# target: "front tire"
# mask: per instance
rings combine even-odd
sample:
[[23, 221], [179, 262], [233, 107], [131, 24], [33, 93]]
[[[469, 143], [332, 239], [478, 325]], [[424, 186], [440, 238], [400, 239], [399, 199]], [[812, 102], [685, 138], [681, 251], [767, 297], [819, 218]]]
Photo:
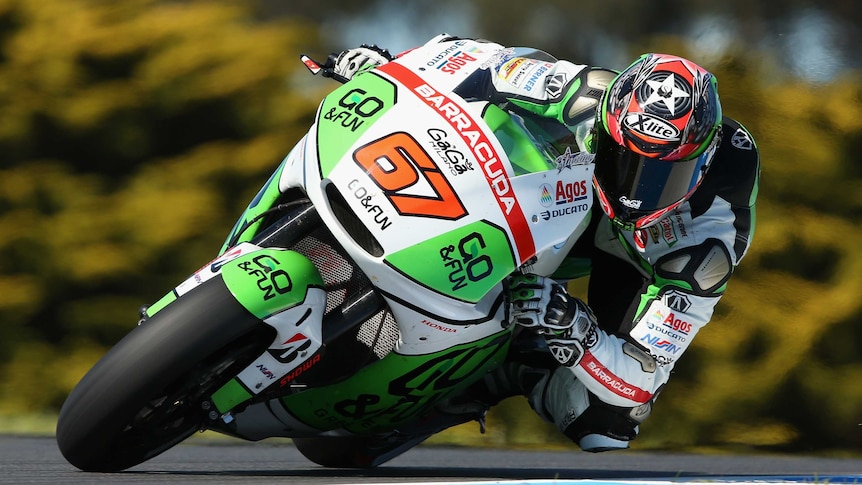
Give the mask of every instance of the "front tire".
[[61, 452], [71, 464], [85, 471], [114, 472], [139, 464], [169, 449], [203, 427], [207, 419], [200, 406], [204, 400], [265, 350], [274, 337], [272, 328], [261, 323], [234, 299], [219, 276], [210, 280], [168, 305], [127, 335], [102, 358], [82, 379], [65, 401], [58, 419], [56, 438]]

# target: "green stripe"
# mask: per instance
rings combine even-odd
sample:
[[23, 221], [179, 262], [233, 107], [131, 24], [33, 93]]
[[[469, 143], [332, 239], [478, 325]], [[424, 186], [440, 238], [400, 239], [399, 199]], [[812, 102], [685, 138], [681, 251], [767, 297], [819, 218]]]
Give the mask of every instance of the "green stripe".
[[253, 396], [235, 377], [223, 386], [212, 395], [212, 400], [215, 405], [217, 410], [222, 414], [232, 409], [241, 403], [246, 401]]
[[147, 308], [146, 313], [147, 317], [151, 317], [159, 311], [177, 299], [177, 294], [173, 290], [164, 296], [159, 300]]

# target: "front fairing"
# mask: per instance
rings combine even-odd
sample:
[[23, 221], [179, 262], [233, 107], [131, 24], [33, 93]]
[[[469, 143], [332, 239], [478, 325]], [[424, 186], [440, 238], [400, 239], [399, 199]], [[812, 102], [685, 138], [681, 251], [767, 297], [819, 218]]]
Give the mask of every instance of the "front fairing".
[[[449, 56], [463, 63], [459, 69], [427, 65], [440, 56], [427, 46], [359, 77], [330, 94], [320, 106], [316, 127], [306, 140], [305, 153], [316, 152], [318, 157], [313, 166], [305, 165], [305, 189], [316, 206], [329, 208], [330, 221], [342, 229], [343, 242], [382, 290], [398, 294], [410, 287], [421, 302], [425, 298], [450, 304], [455, 300], [473, 305], [482, 301], [501, 280], [538, 255], [550, 260], [571, 240], [589, 213], [591, 163], [555, 163], [544, 148], [531, 141], [520, 124], [495, 106], [483, 101], [467, 102], [452, 92], [470, 71], [495, 55], [486, 45], [466, 42]], [[357, 221], [336, 217], [333, 207], [344, 204]], [[374, 244], [362, 243], [360, 232], [373, 238]]]

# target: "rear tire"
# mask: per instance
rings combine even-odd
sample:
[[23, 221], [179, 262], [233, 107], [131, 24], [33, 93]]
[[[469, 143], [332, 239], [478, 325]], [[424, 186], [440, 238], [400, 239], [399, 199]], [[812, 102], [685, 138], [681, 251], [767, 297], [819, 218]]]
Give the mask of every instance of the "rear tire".
[[129, 333], [102, 358], [82, 379], [65, 401], [58, 419], [56, 438], [61, 452], [71, 464], [85, 471], [114, 472], [139, 464], [169, 449], [203, 427], [207, 420], [201, 408], [201, 402], [264, 351], [274, 337], [274, 330], [262, 323], [236, 302], [219, 276], [206, 282], [167, 306]]

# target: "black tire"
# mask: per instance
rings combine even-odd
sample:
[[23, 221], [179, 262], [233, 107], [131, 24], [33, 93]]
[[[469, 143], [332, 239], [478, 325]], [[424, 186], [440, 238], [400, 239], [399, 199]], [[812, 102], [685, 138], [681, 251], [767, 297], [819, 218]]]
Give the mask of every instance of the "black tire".
[[85, 471], [113, 472], [129, 468], [162, 453], [203, 427], [207, 419], [201, 408], [201, 402], [264, 351], [274, 337], [274, 331], [244, 309], [232, 296], [219, 275], [168, 305], [122, 339], [84, 376], [65, 401], [58, 419], [56, 438], [60, 451], [71, 464]]

